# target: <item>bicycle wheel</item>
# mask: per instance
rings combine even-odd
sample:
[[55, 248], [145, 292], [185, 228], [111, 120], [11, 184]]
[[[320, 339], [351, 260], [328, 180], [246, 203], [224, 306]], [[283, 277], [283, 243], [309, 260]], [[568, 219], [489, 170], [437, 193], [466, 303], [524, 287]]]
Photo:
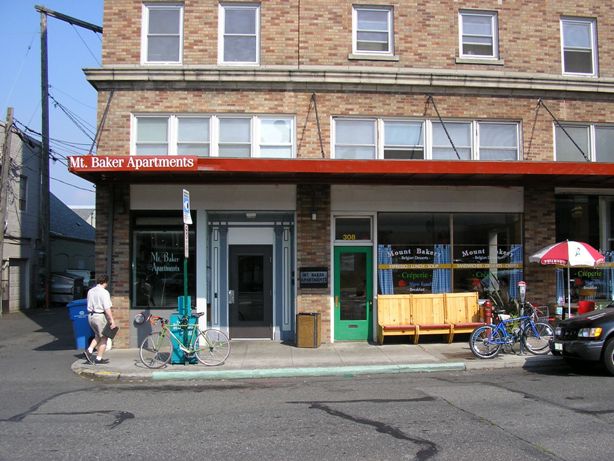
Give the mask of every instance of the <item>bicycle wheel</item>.
[[553, 338], [554, 334], [553, 328], [549, 324], [541, 322], [530, 323], [523, 328], [522, 337], [522, 341], [525, 348], [534, 355], [546, 355], [549, 351], [549, 345]]
[[471, 351], [476, 357], [484, 359], [490, 359], [497, 356], [502, 346], [502, 339], [501, 334], [493, 325], [485, 325], [474, 330], [470, 338], [469, 343]]
[[231, 346], [227, 335], [222, 331], [215, 329], [208, 329], [204, 331], [200, 331], [198, 336], [195, 341], [194, 348], [195, 355], [199, 361], [205, 365], [210, 366], [220, 365], [224, 363], [230, 353]]
[[145, 338], [140, 347], [140, 351], [139, 352], [141, 361], [146, 367], [154, 369], [162, 368], [170, 361], [172, 354], [172, 344], [169, 335], [161, 332], [157, 332], [151, 334]]

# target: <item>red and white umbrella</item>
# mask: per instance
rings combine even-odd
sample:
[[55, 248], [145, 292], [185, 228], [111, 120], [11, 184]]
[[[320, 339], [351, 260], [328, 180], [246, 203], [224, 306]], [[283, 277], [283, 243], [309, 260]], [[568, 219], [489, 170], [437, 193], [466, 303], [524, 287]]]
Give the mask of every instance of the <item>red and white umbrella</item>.
[[568, 293], [568, 314], [569, 316], [571, 303], [570, 288], [570, 267], [593, 267], [605, 262], [605, 257], [598, 251], [590, 245], [584, 242], [568, 241], [563, 241], [548, 246], [529, 257], [529, 261], [539, 263], [543, 265], [557, 265], [567, 267]]

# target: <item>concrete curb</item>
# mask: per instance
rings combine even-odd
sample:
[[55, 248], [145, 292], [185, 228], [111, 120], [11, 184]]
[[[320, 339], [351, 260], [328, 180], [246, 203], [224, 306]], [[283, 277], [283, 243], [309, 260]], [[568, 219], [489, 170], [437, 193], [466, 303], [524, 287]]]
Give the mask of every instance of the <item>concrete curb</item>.
[[193, 379], [208, 380], [244, 379], [267, 378], [294, 377], [341, 376], [352, 376], [366, 374], [392, 374], [420, 372], [455, 371], [464, 371], [466, 365], [462, 362], [450, 362], [446, 363], [437, 363], [394, 365], [350, 366], [326, 367], [284, 368], [225, 370], [181, 371], [159, 371], [151, 373], [153, 381], [172, 380], [189, 380]]

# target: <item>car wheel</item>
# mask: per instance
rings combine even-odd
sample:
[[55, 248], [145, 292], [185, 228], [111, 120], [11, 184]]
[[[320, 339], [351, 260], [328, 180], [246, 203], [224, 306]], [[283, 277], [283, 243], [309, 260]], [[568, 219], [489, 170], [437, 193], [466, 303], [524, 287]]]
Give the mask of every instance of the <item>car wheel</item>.
[[614, 338], [610, 338], [606, 344], [603, 354], [603, 362], [606, 368], [611, 375], [614, 375]]

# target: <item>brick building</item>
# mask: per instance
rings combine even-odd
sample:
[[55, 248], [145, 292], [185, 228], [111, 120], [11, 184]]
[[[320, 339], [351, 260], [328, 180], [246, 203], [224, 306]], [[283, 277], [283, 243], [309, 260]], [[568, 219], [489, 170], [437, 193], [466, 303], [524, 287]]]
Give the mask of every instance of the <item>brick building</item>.
[[[182, 189], [190, 190], [193, 224], [190, 228], [189, 291], [196, 309], [207, 312], [207, 324], [229, 331], [231, 337], [294, 341], [296, 312], [320, 311], [324, 341], [372, 339], [378, 294], [485, 290], [497, 285], [505, 296], [516, 297], [516, 281], [527, 280], [529, 297], [539, 302], [556, 303], [565, 284], [556, 270], [529, 264], [528, 256], [546, 244], [566, 238], [586, 241], [607, 253], [612, 252], [614, 131], [614, 20], [606, 2], [473, 0], [351, 2], [346, 0], [180, 1], [106, 0], [104, 6], [103, 67], [85, 70], [88, 81], [97, 89], [101, 132], [97, 155], [102, 159], [142, 159], [141, 165], [73, 159], [72, 170], [97, 183], [97, 272], [110, 272], [117, 319], [124, 325], [118, 344], [136, 346], [141, 334], [130, 322], [136, 312], [172, 308], [182, 291], [183, 237], [181, 210]], [[611, 269], [574, 271], [575, 284], [596, 288], [599, 300], [613, 298]], [[188, 163], [156, 162], [174, 156]]]

